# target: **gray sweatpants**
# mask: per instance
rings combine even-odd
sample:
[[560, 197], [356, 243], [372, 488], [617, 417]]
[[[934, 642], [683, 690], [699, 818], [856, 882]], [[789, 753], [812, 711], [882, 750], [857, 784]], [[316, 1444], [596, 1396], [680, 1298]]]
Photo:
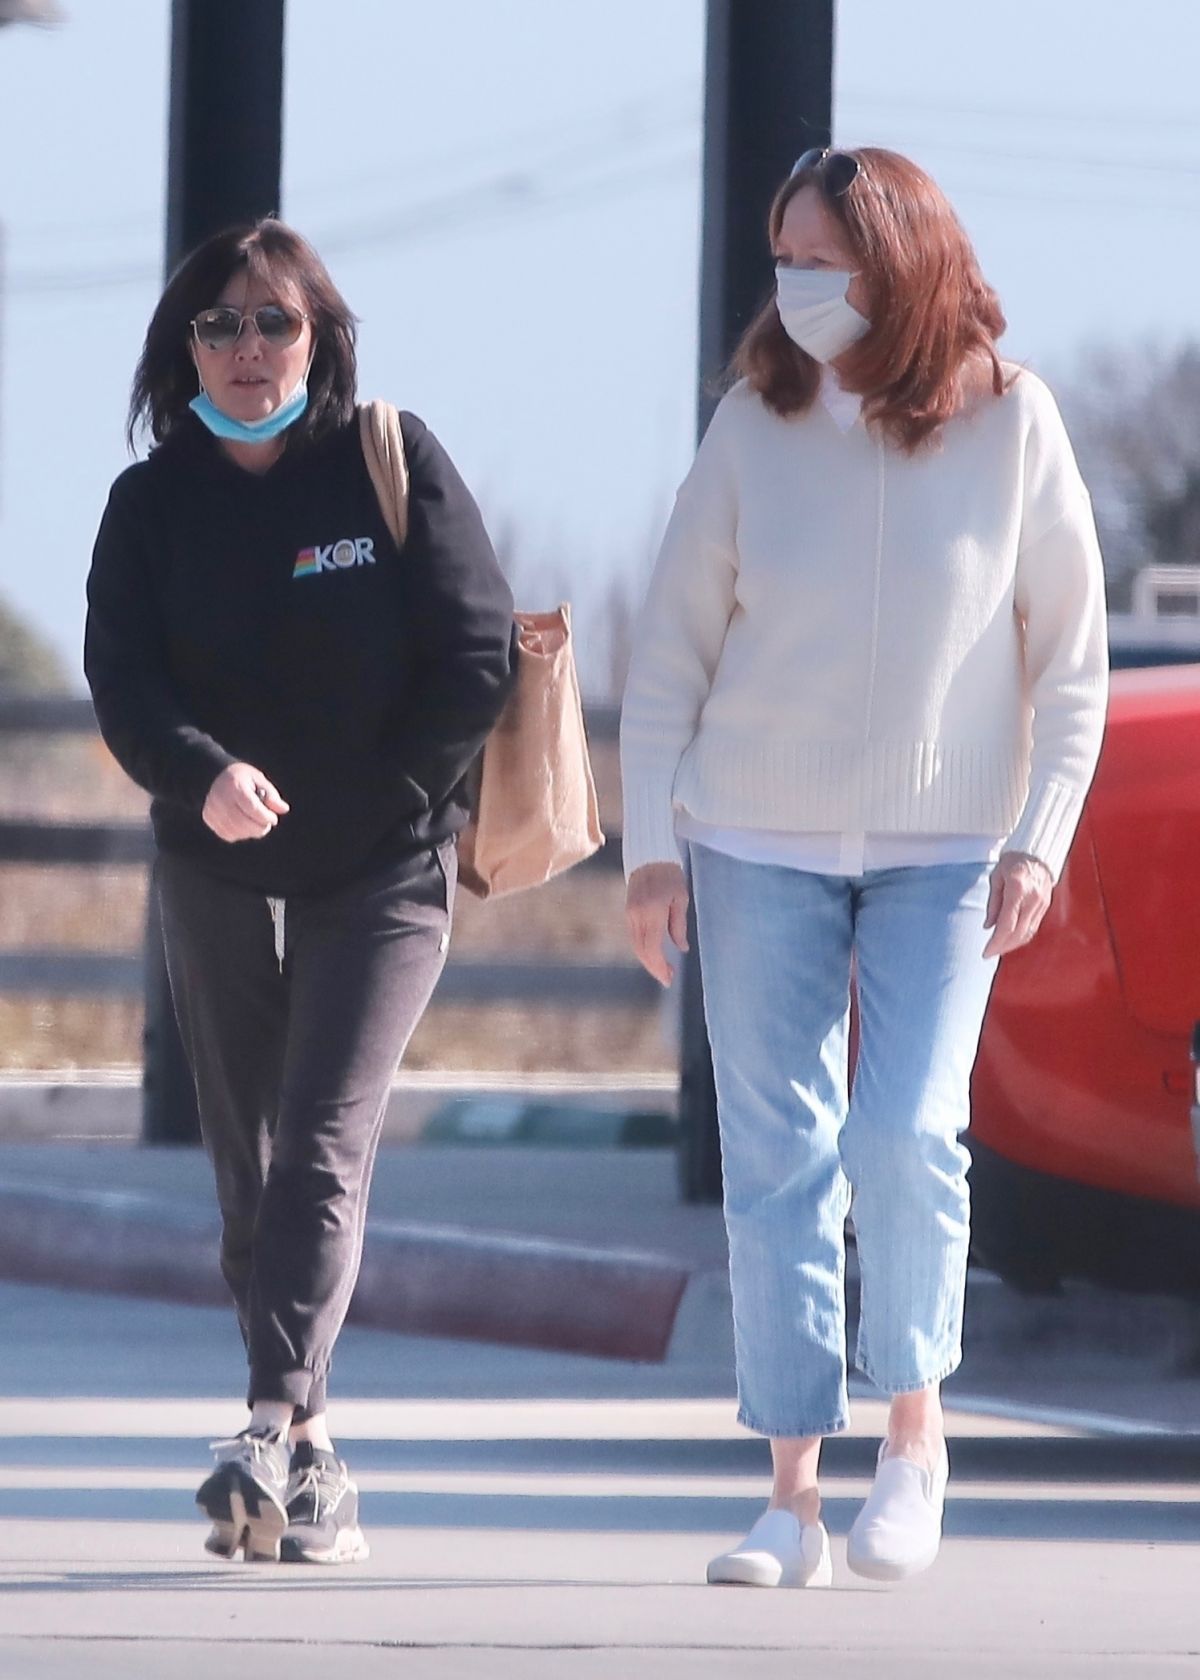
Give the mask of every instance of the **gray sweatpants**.
[[332, 892], [274, 900], [221, 880], [181, 857], [160, 853], [155, 866], [171, 991], [196, 1089], [203, 1142], [214, 1167], [222, 1220], [221, 1265], [235, 1302], [249, 1361], [249, 1400], [289, 1400], [300, 1419], [323, 1412], [330, 1359], [358, 1274], [371, 1175], [389, 1089], [397, 1067], [445, 964], [456, 883], [456, 851], [450, 841]]

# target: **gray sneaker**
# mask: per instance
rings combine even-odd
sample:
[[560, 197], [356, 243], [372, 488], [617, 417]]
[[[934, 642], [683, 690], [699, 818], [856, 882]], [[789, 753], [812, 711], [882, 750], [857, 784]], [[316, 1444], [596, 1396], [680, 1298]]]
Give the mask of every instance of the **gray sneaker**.
[[285, 1438], [280, 1432], [245, 1430], [232, 1439], [211, 1443], [219, 1462], [197, 1491], [196, 1503], [215, 1525], [204, 1545], [214, 1555], [232, 1559], [242, 1549], [246, 1561], [278, 1561], [281, 1537], [287, 1525], [288, 1452]]
[[280, 1561], [321, 1564], [335, 1564], [366, 1560], [370, 1549], [358, 1522], [358, 1489], [349, 1477], [346, 1465], [334, 1454], [301, 1441], [293, 1450], [287, 1494], [288, 1525], [281, 1541]]

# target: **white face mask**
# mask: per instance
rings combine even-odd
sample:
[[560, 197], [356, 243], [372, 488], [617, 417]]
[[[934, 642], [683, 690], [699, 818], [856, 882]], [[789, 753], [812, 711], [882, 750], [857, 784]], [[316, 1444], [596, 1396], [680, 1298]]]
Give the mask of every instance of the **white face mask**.
[[800, 269], [779, 265], [776, 269], [777, 289], [776, 304], [783, 327], [795, 344], [818, 361], [829, 362], [840, 355], [869, 330], [870, 322], [846, 301], [846, 293], [853, 274], [847, 271]]

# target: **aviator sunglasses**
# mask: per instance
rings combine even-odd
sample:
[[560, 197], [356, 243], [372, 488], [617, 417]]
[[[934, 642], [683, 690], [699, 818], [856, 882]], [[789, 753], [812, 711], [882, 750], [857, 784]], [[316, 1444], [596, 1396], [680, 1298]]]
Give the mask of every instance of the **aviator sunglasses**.
[[232, 306], [218, 306], [201, 311], [190, 323], [198, 343], [209, 350], [220, 351], [229, 349], [236, 343], [246, 322], [252, 321], [259, 335], [268, 345], [287, 348], [298, 340], [304, 322], [310, 318], [302, 313], [286, 309], [279, 304], [266, 304], [245, 315]]
[[797, 159], [790, 173], [790, 178], [802, 172], [811, 171], [816, 174], [818, 182], [831, 197], [839, 197], [845, 193], [860, 173], [860, 165], [857, 159], [850, 154], [829, 148], [814, 148], [807, 150]]

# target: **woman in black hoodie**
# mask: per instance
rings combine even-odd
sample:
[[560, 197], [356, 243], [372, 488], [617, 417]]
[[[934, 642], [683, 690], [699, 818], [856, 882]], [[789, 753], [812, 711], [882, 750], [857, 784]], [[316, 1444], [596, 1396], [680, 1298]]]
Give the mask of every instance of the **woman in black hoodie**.
[[367, 1556], [353, 1483], [333, 1448], [324, 1411], [329, 1360], [357, 1278], [371, 1170], [390, 1084], [446, 959], [455, 887], [455, 835], [467, 817], [463, 778], [503, 707], [512, 679], [512, 600], [474, 502], [436, 438], [412, 415], [400, 416], [410, 477], [408, 537], [398, 550], [377, 504], [358, 437], [354, 319], [315, 251], [282, 222], [266, 220], [211, 237], [173, 275], [152, 317], [132, 391], [129, 438], [144, 423], [157, 447], [114, 482], [89, 573], [85, 667], [103, 737], [128, 774], [150, 792], [168, 973], [223, 1215], [222, 1264], [249, 1354], [249, 1427], [224, 1444], [196, 1499], [213, 1523], [209, 1551], [299, 1561], [349, 1561]]

